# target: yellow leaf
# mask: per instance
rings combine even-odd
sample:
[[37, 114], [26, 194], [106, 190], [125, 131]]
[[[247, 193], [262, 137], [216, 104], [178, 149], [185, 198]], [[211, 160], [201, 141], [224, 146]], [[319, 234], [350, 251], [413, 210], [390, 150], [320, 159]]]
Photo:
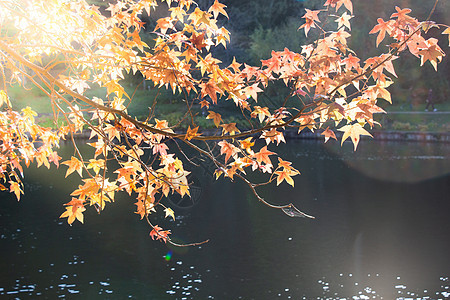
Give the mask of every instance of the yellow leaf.
[[34, 121], [34, 117], [37, 116], [37, 113], [32, 110], [28, 105], [27, 107], [21, 110], [24, 116], [25, 117], [32, 121], [33, 123]]
[[448, 37], [449, 39], [449, 47], [450, 47], [450, 27], [447, 27], [442, 33], [442, 34], [446, 34], [449, 35]]
[[70, 161], [66, 161], [61, 163], [69, 166], [69, 168], [66, 173], [65, 177], [66, 177], [75, 171], [77, 171], [81, 178], [82, 174], [83, 166], [82, 162], [77, 159], [77, 158], [72, 156]]
[[282, 170], [284, 171], [276, 171], [275, 174], [278, 175], [277, 178], [277, 186], [284, 180], [293, 187], [294, 187], [294, 181], [291, 176], [297, 175], [298, 173], [294, 171], [287, 169]]
[[9, 181], [10, 185], [10, 192], [14, 193], [18, 201], [20, 200], [20, 197], [23, 192], [20, 187], [19, 183], [14, 181]]
[[0, 90], [0, 106], [2, 106], [4, 102], [5, 104], [6, 102], [7, 106], [11, 106], [8, 95], [7, 94], [4, 90]]
[[174, 221], [175, 219], [174, 211], [170, 208], [167, 208], [164, 210], [166, 219], [169, 216], [173, 218]]
[[345, 140], [349, 137], [351, 137], [351, 139], [354, 145], [355, 152], [360, 139], [360, 135], [365, 135], [369, 136], [373, 136], [363, 128], [359, 123], [356, 123], [352, 125], [346, 125], [339, 129], [338, 130], [344, 132], [341, 143], [341, 146]]
[[185, 138], [185, 139], [189, 141], [193, 138], [197, 137], [195, 136], [199, 136], [202, 134], [197, 133], [197, 132], [199, 128], [199, 126], [195, 127], [196, 128], [191, 129], [189, 125], [186, 133]]

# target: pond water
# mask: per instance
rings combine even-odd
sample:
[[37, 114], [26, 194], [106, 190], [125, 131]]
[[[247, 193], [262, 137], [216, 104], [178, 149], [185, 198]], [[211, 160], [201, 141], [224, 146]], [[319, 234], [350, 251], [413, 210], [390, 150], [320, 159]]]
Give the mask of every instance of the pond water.
[[157, 219], [157, 224], [171, 226], [174, 239], [180, 242], [194, 242], [210, 239], [209, 243], [197, 247], [177, 248], [150, 240], [148, 228], [134, 212], [133, 200], [123, 195], [100, 215], [91, 210], [86, 213], [84, 226], [75, 222], [72, 227], [59, 218], [74, 186], [79, 185], [74, 176], [64, 181], [65, 167], [59, 170], [27, 169], [25, 194], [19, 203], [7, 193], [0, 194], [0, 298], [17, 299], [37, 298], [130, 299], [444, 299], [450, 297], [450, 234], [450, 145], [363, 141], [355, 154], [349, 142], [342, 146], [313, 141], [295, 141], [281, 150], [303, 174], [296, 178], [295, 189], [285, 184], [277, 188], [268, 188], [262, 191], [265, 199], [278, 204], [291, 202], [317, 219], [292, 218], [260, 204], [246, 187], [238, 182], [232, 184], [225, 180], [214, 181], [200, 175], [199, 197], [194, 207], [175, 209], [176, 221]]

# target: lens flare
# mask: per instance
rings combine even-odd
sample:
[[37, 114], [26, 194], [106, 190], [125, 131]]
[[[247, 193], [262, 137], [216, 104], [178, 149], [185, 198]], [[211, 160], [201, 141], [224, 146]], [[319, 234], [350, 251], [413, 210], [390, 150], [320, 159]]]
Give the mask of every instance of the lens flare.
[[164, 257], [164, 258], [166, 261], [170, 261], [172, 257], [172, 251], [169, 251]]

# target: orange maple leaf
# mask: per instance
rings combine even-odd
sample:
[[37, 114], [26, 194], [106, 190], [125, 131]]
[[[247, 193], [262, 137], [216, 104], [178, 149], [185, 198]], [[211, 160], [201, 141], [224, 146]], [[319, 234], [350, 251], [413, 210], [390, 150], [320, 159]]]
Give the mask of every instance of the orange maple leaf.
[[202, 23], [206, 25], [210, 25], [210, 17], [212, 16], [210, 13], [202, 11], [197, 6], [194, 11], [189, 15], [188, 19], [193, 21], [194, 24], [198, 26], [199, 25]]
[[211, 98], [213, 102], [213, 104], [217, 104], [217, 97], [216, 93], [222, 94], [222, 90], [217, 86], [215, 82], [211, 79], [206, 83], [202, 83], [200, 84], [201, 90], [201, 96], [204, 97], [208, 94]]
[[212, 112], [214, 111], [209, 111], [209, 115], [205, 118], [207, 119], [211, 119], [213, 120], [216, 127], [219, 127], [220, 123], [222, 120], [221, 115], [218, 113]]
[[243, 90], [246, 97], [248, 100], [251, 96], [256, 102], [257, 100], [257, 93], [264, 91], [258, 87], [258, 83], [256, 83], [252, 85], [247, 87]]
[[229, 143], [226, 141], [222, 141], [217, 144], [221, 147], [220, 153], [223, 154], [225, 154], [225, 164], [229, 159], [229, 158], [233, 156], [239, 151], [234, 145]]
[[171, 28], [173, 28], [172, 18], [168, 17], [164, 18], [161, 18], [157, 20], [157, 24], [154, 30], [155, 31], [159, 28], [162, 34], [166, 34], [167, 30]]
[[277, 178], [277, 186], [284, 180], [293, 187], [294, 187], [294, 181], [291, 176], [297, 175], [298, 173], [290, 169], [286, 169], [286, 168], [281, 171], [275, 171], [275, 174], [278, 175]]
[[426, 41], [428, 48], [420, 50], [418, 53], [421, 57], [421, 66], [427, 61], [428, 61], [432, 64], [436, 71], [437, 71], [437, 66], [438, 62], [440, 62], [445, 54], [442, 50], [437, 44], [438, 40], [434, 38], [431, 38]]
[[146, 208], [143, 201], [141, 200], [139, 200], [135, 203], [133, 204], [137, 205], [137, 211], [135, 213], [140, 215], [141, 217], [141, 221], [146, 214]]
[[223, 128], [222, 132], [222, 136], [223, 135], [227, 133], [231, 135], [232, 135], [236, 132], [241, 132], [237, 129], [236, 124], [237, 123], [228, 123], [230, 124], [225, 124], [219, 125]]
[[23, 192], [21, 188], [19, 183], [14, 181], [9, 181], [10, 187], [10, 192], [15, 194], [16, 197], [19, 202], [20, 198], [20, 197]]
[[201, 108], [206, 107], [208, 109], [209, 109], [210, 103], [206, 100], [205, 99], [199, 102], [199, 103], [201, 106]]
[[70, 161], [66, 161], [61, 163], [69, 166], [65, 176], [66, 177], [75, 171], [77, 171], [81, 178], [82, 177], [83, 165], [83, 164], [80, 160], [79, 161], [76, 157], [72, 156]]
[[252, 137], [250, 137], [244, 140], [240, 141], [240, 144], [241, 148], [247, 151], [247, 153], [251, 154], [251, 147], [253, 147], [255, 143], [251, 141], [252, 139]]
[[392, 14], [391, 17], [391, 18], [395, 18], [396, 17], [399, 23], [404, 24], [418, 22], [412, 17], [407, 15], [412, 11], [412, 10], [408, 8], [402, 9], [397, 6], [395, 8], [397, 12]]
[[158, 225], [154, 225], [156, 226], [153, 226], [153, 230], [150, 232], [150, 236], [151, 236], [153, 240], [159, 240], [164, 241], [165, 244], [169, 239], [168, 235], [171, 234], [170, 230], [164, 230], [160, 227]]
[[59, 167], [59, 160], [62, 158], [56, 153], [58, 152], [54, 151], [48, 156], [48, 159], [49, 161], [54, 163], [57, 167], [58, 169]]
[[346, 58], [342, 61], [345, 65], [348, 70], [352, 69], [353, 68], [357, 70], [360, 66], [359, 63], [360, 59], [356, 57], [355, 57], [351, 54], [349, 54], [347, 58]]
[[204, 39], [205, 33], [197, 34], [194, 32], [189, 40], [198, 50], [200, 50], [205, 47], [208, 45], [204, 42]]
[[228, 18], [229, 18], [225, 10], [223, 9], [227, 7], [228, 6], [224, 6], [226, 5], [220, 3], [216, 0], [215, 0], [214, 4], [208, 9], [208, 12], [212, 12], [214, 16], [214, 17], [216, 20], [219, 14], [220, 13]]
[[193, 138], [197, 136], [198, 136], [202, 135], [198, 133], [197, 132], [199, 128], [199, 126], [195, 127], [196, 128], [191, 129], [189, 125], [186, 133], [185, 138], [185, 139], [189, 141]]
[[335, 139], [336, 141], [337, 139], [334, 132], [327, 127], [327, 129], [323, 132], [320, 134], [325, 136], [325, 143], [331, 138]]
[[79, 200], [75, 198], [71, 198], [73, 199], [69, 202], [65, 204], [67, 206], [65, 212], [58, 218], [62, 218], [67, 217], [68, 219], [68, 223], [71, 224], [75, 221], [75, 219], [79, 220], [82, 224], [84, 221], [84, 217], [82, 213], [86, 210], [84, 206], [84, 200]]
[[327, 0], [324, 6], [327, 6], [336, 7], [336, 12], [343, 4], [352, 14], [353, 8], [351, 0]]
[[268, 146], [264, 146], [259, 152], [254, 154], [253, 157], [254, 158], [256, 159], [258, 163], [264, 163], [270, 165], [272, 165], [271, 161], [269, 157], [271, 155], [275, 154], [275, 153], [268, 150], [267, 147]]
[[390, 20], [386, 22], [381, 18], [378, 18], [377, 20], [378, 24], [374, 26], [374, 27], [369, 33], [369, 34], [373, 34], [377, 32], [379, 32], [377, 37], [376, 44], [377, 47], [384, 38], [386, 33], [390, 34], [392, 31], [391, 23], [392, 21]]
[[305, 35], [307, 36], [308, 33], [310, 29], [316, 27], [315, 24], [316, 20], [318, 22], [320, 22], [318, 15], [320, 12], [320, 10], [313, 10], [305, 9], [306, 11], [305, 15], [301, 18], [305, 18], [306, 22], [306, 23], [302, 25], [297, 29], [305, 28]]
[[242, 64], [238, 63], [235, 58], [236, 57], [233, 57], [233, 61], [232, 62], [229, 66], [228, 68], [232, 68], [235, 73], [239, 73], [240, 71], [240, 66], [241, 68]]

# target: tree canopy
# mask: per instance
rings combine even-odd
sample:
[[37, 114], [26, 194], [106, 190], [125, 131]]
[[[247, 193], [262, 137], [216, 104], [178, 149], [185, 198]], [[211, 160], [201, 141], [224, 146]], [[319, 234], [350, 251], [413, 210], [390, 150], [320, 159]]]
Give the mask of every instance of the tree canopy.
[[[289, 216], [312, 217], [298, 209], [294, 204], [274, 205], [258, 193], [260, 186], [287, 184], [294, 186], [294, 177], [300, 174], [299, 170], [276, 153], [276, 146], [286, 142], [285, 132], [320, 131], [326, 141], [337, 138], [336, 133], [341, 132], [341, 143], [350, 138], [356, 151], [361, 136], [372, 136], [368, 130], [379, 125], [373, 114], [385, 112], [378, 104], [382, 101], [392, 102], [389, 87], [397, 76], [393, 65], [402, 52], [409, 52], [421, 65], [431, 64], [435, 70], [445, 55], [436, 38], [426, 35], [430, 29], [450, 36], [449, 26], [413, 17], [410, 9], [396, 7], [393, 13], [377, 20], [369, 34], [376, 36], [377, 55], [362, 60], [349, 46], [354, 10], [352, 0], [328, 0], [317, 10], [310, 9], [298, 20], [299, 34], [305, 34], [311, 42], [298, 48], [271, 52], [270, 56], [254, 66], [233, 59], [231, 64], [223, 63], [214, 53], [216, 48], [226, 52], [231, 33], [217, 20], [228, 17], [225, 5], [215, 0], [204, 9], [193, 0], [118, 0], [100, 8], [84, 1], [44, 0], [0, 1], [0, 84], [1, 190], [10, 190], [19, 200], [23, 192], [23, 167], [35, 163], [39, 166], [67, 166], [66, 177], [81, 177], [80, 185], [74, 190], [61, 215], [70, 224], [77, 220], [83, 223], [83, 212], [88, 208], [100, 212], [114, 201], [116, 192], [125, 192], [135, 199], [136, 213], [151, 226], [150, 236], [154, 239], [172, 243], [170, 231], [155, 224], [152, 217], [162, 212], [165, 217], [175, 218], [175, 212], [164, 199], [173, 194], [190, 198], [190, 170], [198, 165], [199, 161], [210, 161], [215, 179], [223, 177], [245, 182], [259, 201], [270, 207], [281, 210]], [[39, 88], [52, 107], [53, 125], [46, 127], [40, 124], [37, 113], [29, 106], [17, 111], [9, 92], [14, 86]], [[148, 110], [138, 115], [129, 114], [138, 87], [130, 88], [125, 79], [137, 74], [150, 83], [153, 93], [147, 104]], [[183, 109], [179, 119], [171, 122], [156, 116], [164, 90], [173, 98], [181, 99]], [[58, 154], [59, 142], [68, 139], [74, 144], [74, 154], [64, 162]], [[78, 150], [79, 134], [87, 134], [94, 152], [91, 156]], [[152, 30], [155, 40], [144, 41], [143, 32], [149, 25], [144, 21], [154, 14], [158, 16]], [[239, 122], [230, 119], [220, 111], [225, 105], [240, 114]], [[264, 106], [260, 100], [272, 88], [278, 92], [271, 100], [272, 106]], [[250, 179], [251, 173], [260, 173], [257, 183]]]

